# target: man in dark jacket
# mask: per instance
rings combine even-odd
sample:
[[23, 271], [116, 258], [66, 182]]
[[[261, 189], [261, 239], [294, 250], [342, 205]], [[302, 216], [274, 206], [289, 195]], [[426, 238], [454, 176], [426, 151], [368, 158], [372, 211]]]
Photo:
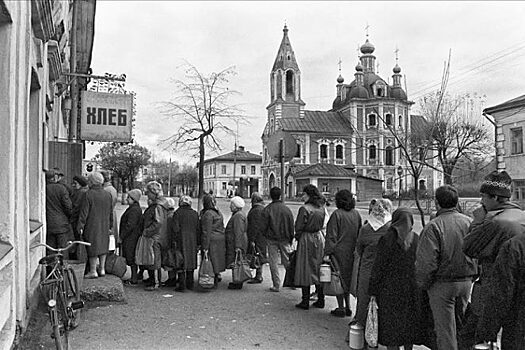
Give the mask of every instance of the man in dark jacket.
[[458, 193], [454, 187], [445, 185], [438, 188], [435, 193], [437, 212], [436, 217], [427, 224], [421, 233], [416, 255], [416, 280], [419, 286], [427, 291], [433, 316], [438, 350], [458, 350], [456, 325], [457, 320], [461, 319], [466, 308], [473, 277], [477, 274], [477, 267], [475, 262], [462, 252], [463, 240], [469, 229], [471, 219], [457, 211]]
[[[55, 248], [65, 247], [67, 245], [67, 241], [72, 238], [72, 229], [70, 223], [70, 219], [72, 212], [72, 203], [66, 188], [57, 182], [58, 176], [54, 170], [48, 170], [45, 175], [46, 177], [46, 221], [47, 229], [46, 240], [47, 244]], [[67, 252], [64, 252], [65, 255], [67, 259]]]
[[278, 186], [270, 189], [270, 195], [272, 202], [264, 209], [266, 221], [264, 236], [267, 240], [268, 258], [273, 285], [269, 291], [279, 292], [280, 284], [279, 270], [277, 264], [280, 252], [281, 262], [287, 269], [289, 262], [289, 255], [292, 250], [291, 245], [294, 235], [294, 220], [292, 212], [281, 200], [281, 190]]
[[[264, 213], [264, 200], [258, 192], [253, 192], [251, 198], [251, 204], [252, 206], [247, 216], [248, 254], [259, 254], [262, 259], [265, 259], [266, 253], [266, 244], [264, 234], [266, 223]], [[256, 276], [247, 283], [253, 284], [262, 283], [263, 279], [262, 274], [262, 265], [256, 268]]]
[[[495, 260], [502, 245], [511, 238], [525, 232], [525, 213], [517, 204], [510, 202], [512, 178], [504, 171], [500, 173], [495, 171], [485, 177], [480, 189], [482, 206], [474, 211], [474, 219], [467, 235], [464, 240], [463, 250], [467, 256], [478, 259], [482, 269], [479, 282], [481, 286], [479, 298], [473, 298], [472, 312], [474, 318], [479, 317], [484, 305], [489, 302], [489, 287], [487, 287]], [[472, 345], [476, 341], [472, 339], [466, 346]], [[482, 340], [477, 337], [477, 341]]]
[[481, 314], [477, 329], [477, 336], [480, 341], [490, 341], [495, 340], [500, 329], [503, 328], [501, 340], [501, 349], [525, 349], [525, 232], [511, 238], [502, 245], [497, 256], [486, 285], [487, 299]]

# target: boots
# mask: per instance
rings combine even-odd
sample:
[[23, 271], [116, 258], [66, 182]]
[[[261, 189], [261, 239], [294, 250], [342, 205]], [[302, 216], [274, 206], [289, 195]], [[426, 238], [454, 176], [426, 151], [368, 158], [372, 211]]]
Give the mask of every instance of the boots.
[[256, 269], [256, 276], [248, 281], [247, 283], [252, 284], [259, 284], [263, 282], [262, 271], [262, 267], [260, 267]]
[[180, 292], [184, 292], [186, 288], [186, 281], [185, 274], [184, 272], [180, 272], [176, 275], [178, 275], [178, 285], [175, 289], [175, 291]]
[[220, 275], [219, 274], [215, 274], [214, 279], [214, 287], [212, 288], [216, 289], [218, 288], [219, 278], [221, 277], [219, 277]]
[[189, 290], [193, 290], [194, 286], [194, 275], [193, 270], [187, 270], [185, 276], [186, 288]]
[[309, 300], [310, 288], [308, 287], [302, 287], [302, 301], [298, 304], [295, 305], [296, 307], [301, 309], [308, 310], [309, 308]]
[[323, 289], [322, 285], [316, 285], [318, 300], [311, 305], [317, 308], [321, 308], [321, 309], [325, 307], [325, 298]]

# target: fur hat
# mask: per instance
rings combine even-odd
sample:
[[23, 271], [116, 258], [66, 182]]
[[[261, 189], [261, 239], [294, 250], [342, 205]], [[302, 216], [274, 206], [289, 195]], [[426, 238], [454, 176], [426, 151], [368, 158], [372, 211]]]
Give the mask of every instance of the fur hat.
[[186, 205], [191, 207], [192, 203], [192, 201], [191, 197], [187, 196], [188, 195], [184, 195], [180, 197], [179, 202], [179, 207]]
[[131, 198], [136, 202], [139, 204], [142, 193], [140, 189], [134, 189], [129, 191], [128, 190], [127, 195]]
[[84, 187], [87, 186], [87, 179], [83, 176], [77, 175], [73, 177], [73, 180], [77, 182], [80, 186]]
[[92, 172], [92, 173], [88, 175], [88, 181], [89, 181], [94, 185], [101, 185], [105, 182], [104, 181], [103, 175], [98, 172]]
[[499, 173], [497, 171], [493, 171], [493, 172], [486, 176], [483, 181], [480, 188], [480, 192], [486, 194], [509, 198], [511, 197], [511, 189], [512, 179], [505, 170]]
[[230, 202], [238, 209], [242, 209], [245, 205], [245, 201], [240, 197], [238, 196], [236, 196], [232, 198]]

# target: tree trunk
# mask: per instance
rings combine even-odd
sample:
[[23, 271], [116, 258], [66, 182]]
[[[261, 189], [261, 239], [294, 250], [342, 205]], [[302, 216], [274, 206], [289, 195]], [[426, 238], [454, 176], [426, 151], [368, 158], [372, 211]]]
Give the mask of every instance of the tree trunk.
[[419, 199], [419, 176], [414, 176], [414, 180], [415, 184], [414, 186], [415, 192], [415, 200], [417, 208], [420, 214], [421, 223], [423, 227], [424, 227], [426, 223], [425, 222], [424, 212], [420, 202]]
[[205, 151], [204, 140], [204, 136], [199, 137], [199, 174], [198, 195], [198, 211], [200, 211], [201, 207], [201, 202], [204, 191], [203, 189], [204, 185], [204, 161]]
[[124, 178], [121, 178], [121, 183], [122, 193], [121, 200], [121, 204], [125, 205], [127, 202], [127, 198], [126, 183], [127, 185], [126, 177], [122, 177]]

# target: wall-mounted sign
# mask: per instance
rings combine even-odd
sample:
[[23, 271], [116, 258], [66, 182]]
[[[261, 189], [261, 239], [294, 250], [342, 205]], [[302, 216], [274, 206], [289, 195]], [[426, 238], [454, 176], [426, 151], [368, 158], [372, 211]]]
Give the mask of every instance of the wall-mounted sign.
[[125, 142], [131, 142], [132, 138], [132, 114], [133, 96], [130, 94], [118, 94], [87, 91], [82, 91], [81, 130], [81, 139], [92, 141]]

